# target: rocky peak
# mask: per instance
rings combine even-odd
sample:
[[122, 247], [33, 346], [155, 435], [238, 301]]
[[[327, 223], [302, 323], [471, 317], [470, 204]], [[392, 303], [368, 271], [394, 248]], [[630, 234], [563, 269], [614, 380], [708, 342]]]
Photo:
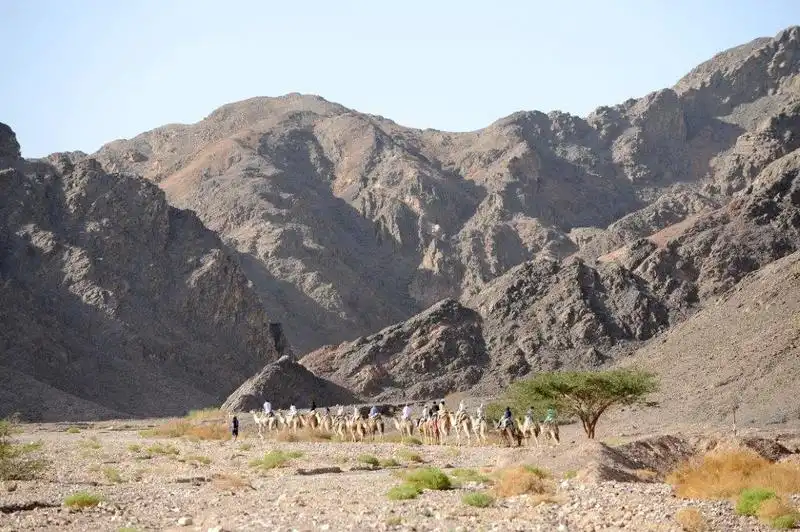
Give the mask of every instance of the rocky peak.
[[7, 125], [3, 123], [0, 123], [0, 159], [4, 159], [17, 160], [21, 155], [20, 146], [12, 129]]

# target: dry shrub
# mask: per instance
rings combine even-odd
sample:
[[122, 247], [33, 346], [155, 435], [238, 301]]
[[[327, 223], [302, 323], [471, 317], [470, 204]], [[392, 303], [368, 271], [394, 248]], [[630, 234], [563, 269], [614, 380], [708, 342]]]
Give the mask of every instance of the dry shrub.
[[148, 430], [139, 432], [142, 436], [147, 437], [177, 438], [184, 437], [195, 440], [224, 440], [230, 437], [226, 423], [194, 423], [190, 421], [182, 419], [172, 420]]
[[251, 484], [247, 480], [240, 476], [231, 474], [221, 473], [219, 474], [215, 474], [212, 479], [212, 485], [217, 489], [224, 491], [238, 491], [244, 489], [250, 488]]
[[557, 495], [554, 493], [543, 493], [530, 496], [530, 502], [535, 506], [541, 504], [563, 504], [568, 500], [563, 496]]
[[695, 508], [688, 507], [680, 510], [675, 514], [675, 519], [685, 532], [706, 532], [710, 530], [709, 524], [703, 516], [700, 511]]
[[216, 408], [207, 408], [205, 409], [191, 410], [185, 418], [194, 421], [221, 421], [226, 422], [228, 414], [227, 412]]
[[654, 471], [647, 469], [638, 469], [633, 471], [633, 473], [638, 479], [642, 481], [647, 482], [655, 480], [658, 475], [658, 473]]
[[543, 494], [551, 492], [552, 488], [539, 472], [523, 466], [519, 466], [498, 471], [496, 480], [493, 488], [495, 493], [501, 497], [506, 497], [527, 494]]
[[677, 495], [684, 498], [707, 499], [729, 498], [736, 496], [744, 489], [757, 487], [774, 490], [778, 493], [800, 493], [800, 464], [787, 462], [777, 463], [770, 462], [754, 452], [747, 450], [737, 450], [724, 452], [712, 452], [698, 459], [691, 460], [680, 466], [667, 477], [667, 482], [673, 485]]
[[767, 522], [771, 522], [774, 519], [781, 516], [794, 513], [796, 510], [783, 499], [775, 497], [761, 502], [755, 514], [761, 519]]

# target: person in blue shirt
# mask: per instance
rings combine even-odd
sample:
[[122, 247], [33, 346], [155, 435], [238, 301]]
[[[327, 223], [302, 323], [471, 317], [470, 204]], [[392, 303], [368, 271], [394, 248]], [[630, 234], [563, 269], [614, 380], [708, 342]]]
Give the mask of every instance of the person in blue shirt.
[[375, 418], [379, 415], [377, 407], [373, 405], [370, 410], [369, 417], [371, 418]]
[[548, 408], [546, 416], [544, 422], [547, 423], [555, 422], [557, 414], [555, 408], [551, 406], [551, 407]]
[[509, 424], [513, 425], [513, 421], [512, 414], [510, 409], [511, 408], [507, 406], [505, 409], [503, 416], [501, 419], [501, 428], [506, 428]]

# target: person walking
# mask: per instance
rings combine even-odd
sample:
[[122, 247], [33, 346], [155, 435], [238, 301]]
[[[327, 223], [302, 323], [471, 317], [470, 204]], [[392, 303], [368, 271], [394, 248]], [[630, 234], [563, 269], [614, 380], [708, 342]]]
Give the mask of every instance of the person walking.
[[239, 422], [238, 418], [235, 414], [232, 419], [231, 431], [234, 443], [235, 442], [236, 442], [238, 437], [239, 431]]

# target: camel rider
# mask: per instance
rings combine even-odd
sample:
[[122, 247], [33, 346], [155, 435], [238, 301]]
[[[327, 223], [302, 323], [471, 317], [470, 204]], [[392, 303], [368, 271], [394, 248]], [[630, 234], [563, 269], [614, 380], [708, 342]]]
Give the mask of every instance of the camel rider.
[[447, 413], [447, 409], [446, 404], [444, 400], [441, 400], [439, 404], [439, 415], [442, 416], [446, 414]]
[[402, 420], [409, 420], [411, 416], [411, 408], [409, 404], [407, 404], [403, 407], [402, 414]]
[[525, 423], [527, 424], [531, 424], [533, 423], [534, 415], [533, 407], [529, 407], [525, 415]]
[[344, 408], [342, 405], [338, 405], [336, 416], [339, 417], [343, 417], [344, 415]]
[[546, 416], [544, 422], [547, 423], [551, 423], [556, 421], [556, 418], [557, 414], [555, 408], [551, 406], [551, 407], [548, 408]]
[[273, 415], [271, 403], [269, 401], [265, 401], [263, 405], [264, 412], [267, 416], [272, 417]]
[[373, 419], [379, 416], [379, 413], [377, 407], [373, 405], [370, 410], [369, 414], [369, 418], [372, 419]]
[[421, 419], [424, 420], [428, 420], [430, 416], [430, 412], [429, 407], [426, 403], [425, 405], [424, 403], [421, 415]]
[[458, 412], [460, 413], [465, 411], [465, 409], [466, 409], [464, 400], [461, 400], [459, 403]]
[[311, 409], [310, 407], [310, 412], [315, 412], [316, 408], [316, 404], [314, 400], [312, 400]]
[[431, 407], [429, 413], [429, 417], [432, 418], [436, 416], [438, 416], [438, 408], [435, 402], [431, 404]]
[[353, 419], [358, 419], [360, 418], [360, 414], [359, 409], [357, 406], [354, 406], [353, 409]]
[[501, 417], [500, 424], [501, 428], [505, 428], [509, 426], [509, 425], [513, 427], [513, 421], [512, 414], [510, 409], [511, 408], [507, 406], [504, 413], [502, 419]]
[[330, 409], [327, 405], [325, 408], [325, 415], [330, 417]]
[[483, 419], [483, 408], [484, 406], [482, 402], [476, 410], [476, 414], [478, 420]]
[[296, 405], [291, 404], [287, 416], [290, 419], [297, 415], [297, 410], [295, 406]]

